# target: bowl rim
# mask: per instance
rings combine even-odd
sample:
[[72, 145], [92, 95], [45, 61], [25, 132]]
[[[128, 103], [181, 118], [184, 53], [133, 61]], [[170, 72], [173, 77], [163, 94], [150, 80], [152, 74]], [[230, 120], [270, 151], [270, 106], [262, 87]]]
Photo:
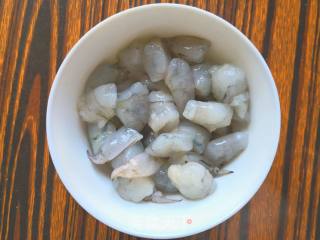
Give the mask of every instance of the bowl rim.
[[[269, 68], [262, 55], [250, 40], [239, 30], [229, 22], [211, 12], [195, 7], [181, 4], [169, 3], [155, 3], [153, 4], [139, 6], [122, 11], [104, 19], [93, 27], [79, 39], [66, 55], [58, 70], [51, 87], [47, 105], [46, 122], [46, 129], [48, 146], [52, 161], [58, 175], [66, 189], [79, 205], [87, 212], [95, 218], [109, 227], [110, 227], [124, 233], [139, 237], [150, 238], [164, 239], [185, 237], [199, 233], [210, 229], [224, 222], [236, 213], [248, 203], [259, 189], [265, 180], [270, 170], [274, 160], [279, 142], [281, 122], [281, 114], [279, 97], [275, 83]], [[195, 11], [208, 17], [212, 18], [216, 21], [227, 27], [228, 31], [232, 31], [253, 50], [254, 54], [259, 58], [259, 62], [267, 73], [276, 105], [275, 113], [275, 136], [276, 141], [273, 142], [271, 147], [273, 157], [263, 175], [259, 176], [260, 183], [253, 188], [246, 199], [239, 201], [238, 205], [217, 223], [208, 222], [208, 223], [199, 227], [192, 226], [187, 230], [173, 234], [172, 233], [168, 234], [164, 233], [160, 235], [158, 234], [150, 234], [143, 232], [138, 232], [126, 227], [126, 225], [117, 225], [113, 223], [113, 219], [100, 215], [98, 211], [81, 198], [77, 192], [73, 190], [71, 182], [61, 174], [61, 161], [57, 156], [53, 142], [52, 123], [52, 108], [57, 87], [62, 78], [63, 70], [68, 64], [72, 56], [87, 39], [91, 35], [106, 24], [112, 19], [113, 21], [117, 18], [131, 13], [140, 9], [149, 9], [151, 8], [181, 8]]]

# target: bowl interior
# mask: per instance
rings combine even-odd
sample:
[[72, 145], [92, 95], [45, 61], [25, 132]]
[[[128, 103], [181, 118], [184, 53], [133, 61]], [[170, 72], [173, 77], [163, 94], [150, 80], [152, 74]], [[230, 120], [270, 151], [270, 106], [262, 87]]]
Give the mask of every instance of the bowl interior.
[[[238, 211], [252, 197], [264, 180], [271, 166], [275, 154], [279, 136], [280, 120], [280, 114], [278, 96], [272, 77], [264, 61], [258, 52], [248, 40], [237, 30], [223, 20], [209, 13], [195, 8], [179, 5], [165, 5], [150, 5], [128, 10], [107, 19], [88, 32], [74, 47], [61, 65], [50, 94], [47, 116], [47, 130], [49, 146], [52, 159], [59, 175], [68, 190], [84, 209], [101, 221], [114, 228], [127, 233], [144, 237], [165, 238], [177, 237], [189, 235], [205, 230], [222, 222]], [[205, 38], [211, 41], [212, 45], [210, 56], [218, 63], [234, 63], [245, 70], [249, 84], [251, 101], [251, 122], [249, 128], [249, 146], [238, 158], [229, 165], [228, 169], [233, 170], [234, 174], [216, 179], [217, 189], [213, 194], [203, 200], [195, 201], [186, 200], [175, 204], [154, 204], [150, 203], [136, 204], [122, 200], [115, 191], [103, 168], [94, 166], [86, 157], [88, 146], [85, 133], [77, 113], [77, 100], [83, 89], [86, 79], [95, 66], [105, 59], [114, 60], [117, 52], [135, 38], [143, 36], [157, 36], [166, 37], [176, 35], [193, 35]]]

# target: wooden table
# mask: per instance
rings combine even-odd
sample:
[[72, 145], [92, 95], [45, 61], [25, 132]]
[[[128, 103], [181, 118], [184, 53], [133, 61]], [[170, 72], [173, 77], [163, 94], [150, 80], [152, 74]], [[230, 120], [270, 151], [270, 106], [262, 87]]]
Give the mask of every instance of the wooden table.
[[[45, 118], [48, 95], [55, 74], [65, 55], [81, 36], [101, 20], [122, 10], [139, 5], [146, 4], [153, 1], [103, 1], [97, 0], [79, 1], [3, 0], [0, 6], [0, 239], [136, 239], [105, 226], [86, 213], [67, 192], [56, 173], [50, 158], [46, 141]], [[319, 150], [320, 62], [320, 2], [316, 0], [284, 0], [280, 1], [270, 0], [222, 0], [202, 1], [176, 1], [208, 10], [224, 18], [233, 24], [251, 39], [266, 59], [273, 74], [280, 97], [282, 116], [281, 136], [278, 151], [272, 169], [262, 187], [250, 202], [238, 213], [226, 222], [215, 228], [194, 236], [189, 239], [320, 239], [320, 154]]]

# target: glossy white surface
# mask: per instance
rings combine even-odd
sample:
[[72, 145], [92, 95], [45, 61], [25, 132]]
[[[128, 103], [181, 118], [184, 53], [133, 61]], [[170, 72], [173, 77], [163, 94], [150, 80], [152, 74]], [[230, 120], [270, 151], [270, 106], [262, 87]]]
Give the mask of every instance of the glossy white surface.
[[[54, 165], [62, 181], [70, 193], [83, 208], [100, 221], [120, 231], [137, 236], [152, 238], [168, 238], [181, 237], [198, 233], [213, 227], [231, 217], [251, 199], [266, 177], [272, 164], [277, 149], [280, 127], [280, 107], [277, 91], [271, 74], [265, 62], [258, 51], [247, 38], [231, 25], [217, 16], [199, 9], [182, 5], [162, 4], [160, 5], [148, 5], [128, 10], [115, 15], [105, 20], [86, 33], [72, 49], [61, 65], [56, 77], [50, 93], [47, 112], [47, 132], [49, 148]], [[203, 200], [193, 201], [187, 200], [171, 204], [160, 204], [148, 203], [136, 204], [123, 200], [115, 191], [103, 168], [94, 166], [87, 158], [86, 153], [88, 146], [84, 130], [77, 112], [77, 100], [83, 90], [85, 82], [89, 74], [99, 62], [105, 59], [114, 59], [117, 52], [136, 37], [157, 35], [163, 37], [178, 35], [194, 35], [208, 39], [212, 44], [210, 55], [217, 63], [233, 63], [240, 67], [246, 72], [250, 90], [251, 106], [251, 123], [249, 127], [249, 144], [247, 149], [234, 161], [227, 168], [235, 173], [216, 179], [217, 189], [213, 194]]]

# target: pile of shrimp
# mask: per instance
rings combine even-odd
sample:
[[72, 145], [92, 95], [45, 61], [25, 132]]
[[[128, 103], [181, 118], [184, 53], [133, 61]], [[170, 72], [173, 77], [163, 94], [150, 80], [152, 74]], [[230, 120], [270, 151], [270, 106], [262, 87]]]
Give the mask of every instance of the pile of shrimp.
[[117, 192], [123, 199], [134, 202], [149, 201], [157, 203], [173, 203], [184, 198], [194, 200], [204, 198], [213, 193], [216, 187], [214, 178], [232, 173], [223, 167], [234, 159], [247, 147], [248, 141], [247, 127], [249, 123], [249, 93], [245, 72], [233, 64], [214, 65], [208, 59], [207, 54], [211, 46], [210, 41], [192, 36], [178, 36], [170, 38], [153, 38], [146, 40], [135, 40], [118, 53], [117, 63], [103, 62], [90, 74], [83, 94], [78, 101], [79, 116], [86, 124], [91, 148], [88, 152], [88, 158], [95, 164], [108, 164], [112, 167], [111, 178]]

